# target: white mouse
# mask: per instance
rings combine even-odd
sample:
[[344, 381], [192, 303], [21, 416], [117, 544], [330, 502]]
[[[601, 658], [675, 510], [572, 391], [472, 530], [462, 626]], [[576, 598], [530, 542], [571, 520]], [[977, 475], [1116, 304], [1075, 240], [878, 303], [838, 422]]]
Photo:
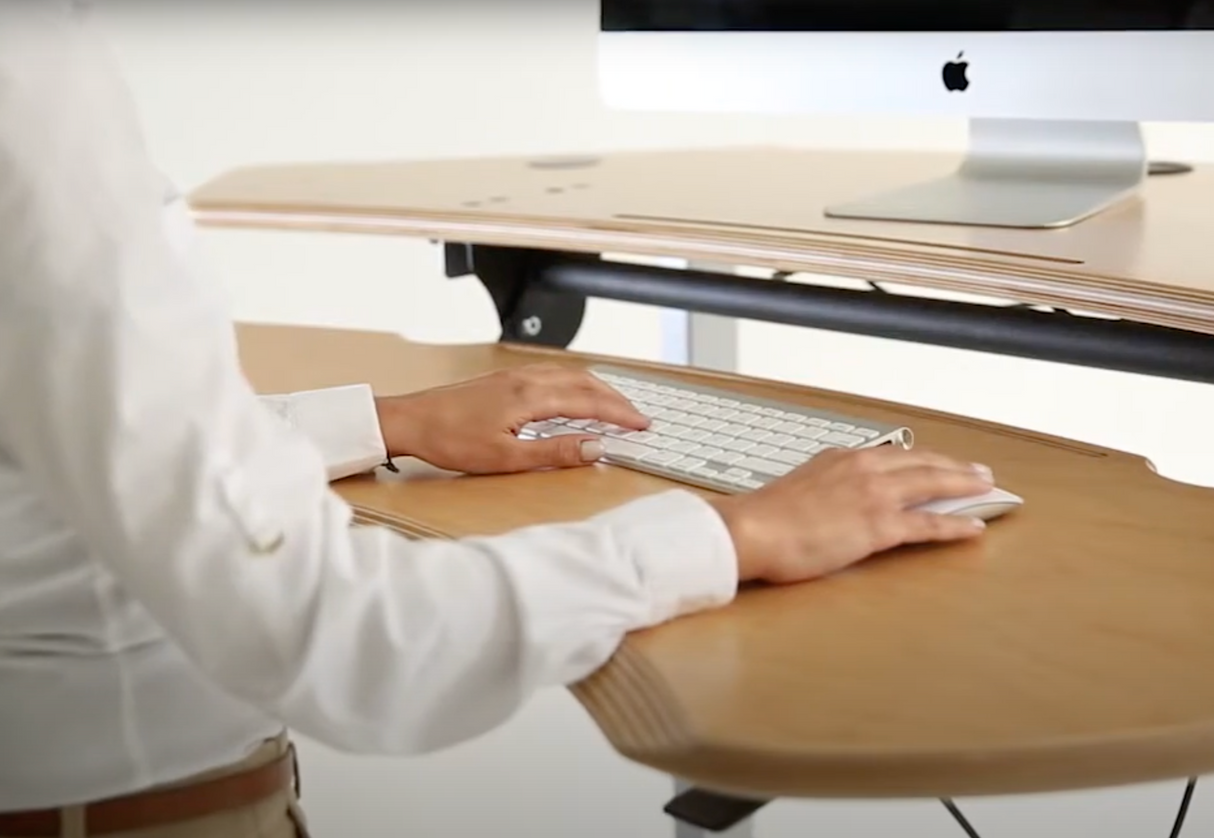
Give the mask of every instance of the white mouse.
[[942, 498], [919, 505], [917, 509], [934, 513], [965, 516], [988, 521], [1006, 514], [1024, 503], [1022, 498], [1010, 492], [993, 487], [990, 491], [979, 495], [957, 498]]

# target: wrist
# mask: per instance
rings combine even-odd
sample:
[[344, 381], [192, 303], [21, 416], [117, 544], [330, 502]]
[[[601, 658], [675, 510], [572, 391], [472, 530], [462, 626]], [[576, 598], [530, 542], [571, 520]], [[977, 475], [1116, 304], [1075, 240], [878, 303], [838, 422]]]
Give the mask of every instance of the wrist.
[[743, 496], [726, 496], [708, 501], [720, 517], [731, 537], [737, 559], [739, 583], [761, 581], [765, 572], [761, 556], [762, 552], [756, 529]]
[[422, 449], [420, 440], [423, 423], [414, 408], [415, 400], [409, 396], [392, 396], [388, 397], [376, 397], [374, 403], [382, 437], [388, 458], [417, 456]]

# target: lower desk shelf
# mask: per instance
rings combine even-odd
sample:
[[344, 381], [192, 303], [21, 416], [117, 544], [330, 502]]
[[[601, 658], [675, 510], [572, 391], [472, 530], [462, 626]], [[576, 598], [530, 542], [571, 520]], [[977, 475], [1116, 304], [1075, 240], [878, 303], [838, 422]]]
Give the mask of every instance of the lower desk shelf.
[[[992, 466], [1002, 486], [1026, 498], [1026, 507], [994, 523], [982, 540], [964, 545], [902, 549], [826, 580], [796, 586], [747, 588], [732, 606], [631, 635], [610, 663], [572, 690], [622, 755], [697, 785], [750, 798], [811, 797], [946, 797], [1075, 789], [1194, 776], [1214, 770], [1214, 492], [1160, 478], [1137, 456], [985, 422], [809, 388], [653, 365], [638, 365], [771, 398], [791, 400], [911, 426], [918, 444]], [[584, 517], [672, 485], [659, 479], [609, 466], [511, 476], [459, 477], [412, 463], [398, 475], [380, 472], [334, 484], [364, 521], [383, 523], [412, 536], [454, 538]], [[245, 371], [258, 390], [270, 393], [367, 381], [380, 393], [416, 391], [514, 365], [543, 361], [588, 364], [612, 359], [505, 345], [437, 346], [412, 343], [390, 334], [244, 324], [238, 333]]]

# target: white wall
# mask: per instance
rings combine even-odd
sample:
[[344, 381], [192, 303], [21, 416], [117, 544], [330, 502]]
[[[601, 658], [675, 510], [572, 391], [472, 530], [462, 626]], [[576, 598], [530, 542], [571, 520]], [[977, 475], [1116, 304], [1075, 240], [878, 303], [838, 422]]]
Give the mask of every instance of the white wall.
[[[964, 134], [960, 124], [922, 121], [733, 118], [606, 113], [596, 103], [592, 59], [595, 0], [494, 4], [449, 1], [413, 4], [229, 4], [102, 4], [107, 23], [142, 110], [154, 153], [165, 170], [187, 188], [233, 165], [269, 161], [538, 153], [779, 141], [826, 146], [957, 147]], [[665, 778], [616, 758], [570, 697], [553, 691], [496, 734], [434, 758], [414, 761], [353, 759], [304, 743], [304, 796], [320, 836], [366, 838], [493, 833], [509, 835], [663, 838], [673, 833], [660, 808], [670, 788]], [[1214, 484], [1214, 455], [1196, 432], [1214, 412], [1211, 388], [758, 324], [743, 324], [741, 360], [745, 372], [865, 393], [1031, 427], [1148, 454], [1170, 476]], [[424, 341], [495, 340], [496, 326], [486, 297], [474, 280], [443, 280], [436, 250], [415, 240], [209, 231], [205, 235], [219, 276], [231, 291], [236, 316], [246, 319], [392, 329]], [[1146, 788], [965, 803], [984, 836], [1135, 836], [1164, 834], [1182, 788], [1172, 782]], [[779, 803], [762, 814], [758, 829], [764, 838], [959, 835], [937, 803]], [[595, 302], [578, 348], [656, 358], [661, 341], [657, 312], [622, 304]], [[1151, 148], [1156, 157], [1214, 159], [1214, 127], [1151, 127]], [[1214, 807], [1199, 788], [1190, 826], [1193, 835], [1214, 828]]]

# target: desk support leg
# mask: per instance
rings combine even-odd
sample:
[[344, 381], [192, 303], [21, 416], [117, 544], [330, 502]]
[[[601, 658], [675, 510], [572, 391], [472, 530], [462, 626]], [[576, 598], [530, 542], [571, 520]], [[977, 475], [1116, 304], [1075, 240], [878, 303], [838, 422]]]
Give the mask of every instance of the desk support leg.
[[[663, 310], [662, 315], [663, 349], [661, 360], [666, 363], [686, 365], [702, 369], [724, 372], [736, 372], [738, 362], [738, 326], [735, 318], [677, 310]], [[730, 267], [691, 261], [686, 266], [690, 270], [727, 274], [735, 272]]]
[[[767, 801], [756, 801], [750, 805], [738, 808], [743, 801], [703, 792], [692, 792], [693, 786], [675, 777], [675, 790], [676, 798], [667, 808], [667, 812], [675, 816], [675, 838], [707, 838], [711, 835], [726, 838], [754, 838], [753, 819], [748, 816], [765, 805]], [[700, 798], [690, 803], [701, 817], [691, 816], [691, 820], [703, 823], [716, 821], [719, 825], [713, 830], [678, 818], [676, 810], [680, 808], [678, 796], [691, 791], [690, 797]], [[727, 823], [744, 815], [745, 818], [724, 829], [720, 829], [721, 820]], [[686, 817], [691, 813], [685, 810], [680, 813]]]
[[[670, 309], [662, 312], [663, 351], [661, 360], [666, 363], [677, 364], [724, 372], [733, 372], [737, 370], [738, 352], [737, 323], [734, 318]], [[709, 834], [705, 829], [675, 819], [675, 838], [705, 838]], [[712, 834], [735, 838], [753, 838], [753, 821], [748, 819], [726, 831]], [[719, 273], [734, 273], [731, 268], [696, 262], [688, 262], [687, 269]], [[676, 796], [691, 788], [690, 784], [673, 777]]]

